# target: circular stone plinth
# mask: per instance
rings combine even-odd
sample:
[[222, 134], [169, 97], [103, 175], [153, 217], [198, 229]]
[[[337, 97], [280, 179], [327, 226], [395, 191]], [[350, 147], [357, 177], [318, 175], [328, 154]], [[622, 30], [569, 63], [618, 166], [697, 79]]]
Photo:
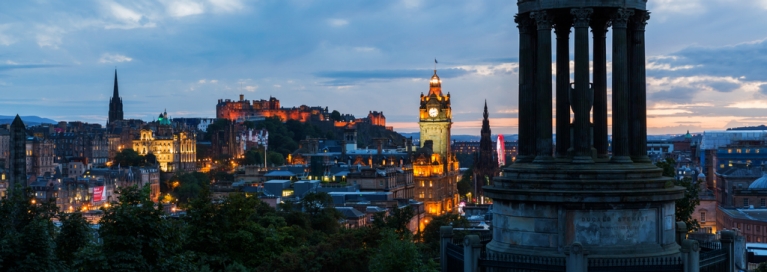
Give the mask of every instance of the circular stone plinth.
[[621, 258], [632, 256], [670, 256], [678, 253], [678, 246], [674, 240], [675, 200], [683, 198], [684, 188], [674, 186], [673, 179], [661, 176], [662, 170], [651, 164], [620, 164], [606, 163], [584, 164], [554, 163], [546, 164], [518, 163], [504, 169], [501, 177], [494, 178], [492, 185], [483, 187], [485, 195], [493, 199], [493, 240], [487, 245], [488, 252], [516, 254], [562, 256], [566, 246], [579, 242], [593, 255]]

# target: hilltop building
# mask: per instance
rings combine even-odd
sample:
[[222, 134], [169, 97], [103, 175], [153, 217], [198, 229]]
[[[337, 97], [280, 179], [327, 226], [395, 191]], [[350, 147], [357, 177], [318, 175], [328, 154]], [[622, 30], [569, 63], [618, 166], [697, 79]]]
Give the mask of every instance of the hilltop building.
[[316, 121], [323, 121], [328, 119], [329, 115], [327, 107], [310, 107], [302, 104], [300, 107], [286, 108], [280, 107], [280, 101], [274, 97], [270, 97], [269, 100], [255, 100], [251, 101], [244, 99], [244, 95], [240, 94], [239, 101], [226, 100], [220, 99], [216, 106], [216, 117], [226, 119], [233, 121], [247, 121], [253, 119], [257, 119], [271, 117], [279, 117], [282, 121], [293, 120], [297, 120], [302, 122], [306, 122], [311, 120]]

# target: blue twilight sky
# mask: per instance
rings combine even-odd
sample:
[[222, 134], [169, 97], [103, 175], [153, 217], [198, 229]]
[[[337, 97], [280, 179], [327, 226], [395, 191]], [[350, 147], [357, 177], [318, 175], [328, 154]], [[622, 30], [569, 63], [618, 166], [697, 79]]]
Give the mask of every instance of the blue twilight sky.
[[[248, 99], [279, 98], [283, 106], [324, 106], [361, 117], [371, 110], [383, 111], [389, 124], [402, 132], [417, 131], [418, 96], [426, 91], [436, 57], [444, 91], [452, 93], [455, 134], [478, 134], [483, 101], [487, 99], [494, 133], [516, 133], [518, 33], [513, 17], [517, 10], [514, 0], [435, 1], [401, 0], [374, 1], [292, 0], [139, 0], [125, 1], [97, 0], [49, 1], [0, 1], [0, 115], [35, 115], [54, 119], [105, 123], [113, 84], [113, 72], [117, 67], [126, 118], [152, 119], [165, 108], [172, 117], [214, 117], [217, 99], [236, 99], [241, 92]], [[767, 123], [767, 0], [649, 0], [648, 5], [653, 15], [647, 27], [649, 133], [679, 133]]]

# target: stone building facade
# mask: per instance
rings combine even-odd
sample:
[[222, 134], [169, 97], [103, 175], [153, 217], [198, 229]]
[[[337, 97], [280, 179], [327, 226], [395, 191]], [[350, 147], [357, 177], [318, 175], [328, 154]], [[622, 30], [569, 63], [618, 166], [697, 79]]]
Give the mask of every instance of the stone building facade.
[[413, 173], [415, 180], [415, 199], [424, 203], [426, 213], [432, 216], [452, 212], [458, 205], [457, 182], [460, 177], [459, 172], [459, 164], [451, 150], [450, 140], [452, 121], [450, 94], [442, 94], [441, 81], [435, 70], [430, 82], [430, 87], [428, 95], [421, 94], [419, 112], [420, 140], [420, 149], [414, 154], [413, 163]]
[[47, 139], [34, 137], [28, 137], [26, 143], [26, 159], [27, 175], [42, 176], [46, 173], [53, 174], [57, 164], [55, 162], [54, 145], [53, 141]]
[[280, 107], [280, 103], [278, 99], [271, 97], [267, 100], [254, 100], [252, 101], [244, 99], [244, 95], [241, 94], [238, 101], [219, 99], [216, 108], [216, 117], [230, 120], [231, 121], [241, 121], [248, 120], [252, 118], [277, 117], [284, 121], [291, 120], [297, 120], [302, 122], [306, 122], [311, 120], [316, 121], [323, 121], [328, 119], [329, 115], [327, 107], [311, 107], [304, 105], [298, 107], [288, 108]]
[[187, 171], [196, 171], [196, 136], [193, 132], [181, 131], [176, 132], [171, 128], [163, 133], [156, 133], [156, 130], [164, 131], [162, 125], [155, 127], [155, 130], [149, 129], [142, 129], [138, 138], [133, 140], [133, 149], [140, 155], [146, 156], [151, 153], [155, 156], [159, 164], [160, 170], [164, 172]]

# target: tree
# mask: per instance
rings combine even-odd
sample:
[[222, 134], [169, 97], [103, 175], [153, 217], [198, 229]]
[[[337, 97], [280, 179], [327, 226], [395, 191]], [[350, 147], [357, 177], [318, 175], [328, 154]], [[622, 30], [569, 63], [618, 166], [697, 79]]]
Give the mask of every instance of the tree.
[[460, 196], [467, 199], [467, 195], [473, 191], [473, 167], [467, 170], [463, 173], [462, 177], [457, 184], [457, 189]]
[[55, 228], [51, 220], [59, 212], [53, 200], [35, 200], [34, 193], [31, 189], [18, 186], [10, 189], [9, 195], [0, 201], [0, 240], [0, 267], [4, 271], [54, 271], [61, 270], [62, 266], [55, 253]]
[[145, 158], [132, 149], [128, 148], [129, 149], [124, 149], [115, 155], [114, 161], [114, 165], [119, 165], [123, 167], [130, 166], [143, 166], [145, 163]]
[[411, 206], [407, 206], [403, 208], [394, 208], [389, 216], [385, 216], [385, 212], [380, 212], [375, 214], [373, 220], [373, 224], [375, 228], [382, 229], [387, 228], [393, 230], [399, 237], [401, 239], [409, 238], [411, 234], [410, 230], [407, 227], [411, 220], [415, 215], [415, 210]]
[[402, 240], [397, 234], [390, 230], [383, 231], [383, 240], [371, 258], [369, 268], [371, 272], [408, 271], [438, 271], [437, 264], [430, 260], [425, 262], [415, 244], [407, 240]]
[[336, 121], [341, 121], [342, 119], [340, 112], [336, 110], [333, 110], [330, 115], [330, 119]]
[[148, 185], [140, 189], [135, 186], [123, 188], [119, 191], [119, 202], [108, 209], [104, 209], [105, 213], [100, 222], [99, 236], [104, 242], [93, 251], [100, 251], [103, 256], [89, 256], [85, 263], [87, 267], [80, 267], [84, 270], [100, 270], [105, 267], [113, 271], [164, 271], [171, 270], [169, 266], [180, 251], [182, 236], [173, 222], [164, 219], [164, 214], [161, 207], [156, 207], [149, 197], [150, 191]]
[[[433, 217], [424, 228], [421, 234], [421, 239], [424, 245], [424, 250], [431, 256], [435, 257], [439, 254], [440, 238], [440, 226], [451, 226], [455, 228], [466, 228], [470, 227], [468, 220], [457, 214], [447, 214], [445, 215]], [[457, 236], [465, 235], [466, 233], [456, 232]]]
[[755, 272], [767, 272], [767, 262], [761, 262], [754, 271]]
[[663, 171], [663, 176], [674, 178], [674, 185], [685, 188], [684, 197], [676, 201], [675, 206], [675, 218], [677, 222], [680, 221], [685, 222], [688, 230], [691, 231], [698, 229], [700, 226], [698, 220], [692, 217], [696, 207], [700, 204], [700, 200], [699, 196], [700, 192], [700, 181], [689, 178], [675, 178], [675, 170], [676, 162], [671, 158], [666, 158], [666, 160], [657, 162], [656, 166], [660, 167]]
[[93, 236], [93, 231], [81, 213], [76, 212], [69, 214], [63, 214], [59, 217], [61, 225], [56, 237], [56, 254], [59, 260], [70, 266], [74, 263], [77, 252], [83, 249], [91, 243]]

